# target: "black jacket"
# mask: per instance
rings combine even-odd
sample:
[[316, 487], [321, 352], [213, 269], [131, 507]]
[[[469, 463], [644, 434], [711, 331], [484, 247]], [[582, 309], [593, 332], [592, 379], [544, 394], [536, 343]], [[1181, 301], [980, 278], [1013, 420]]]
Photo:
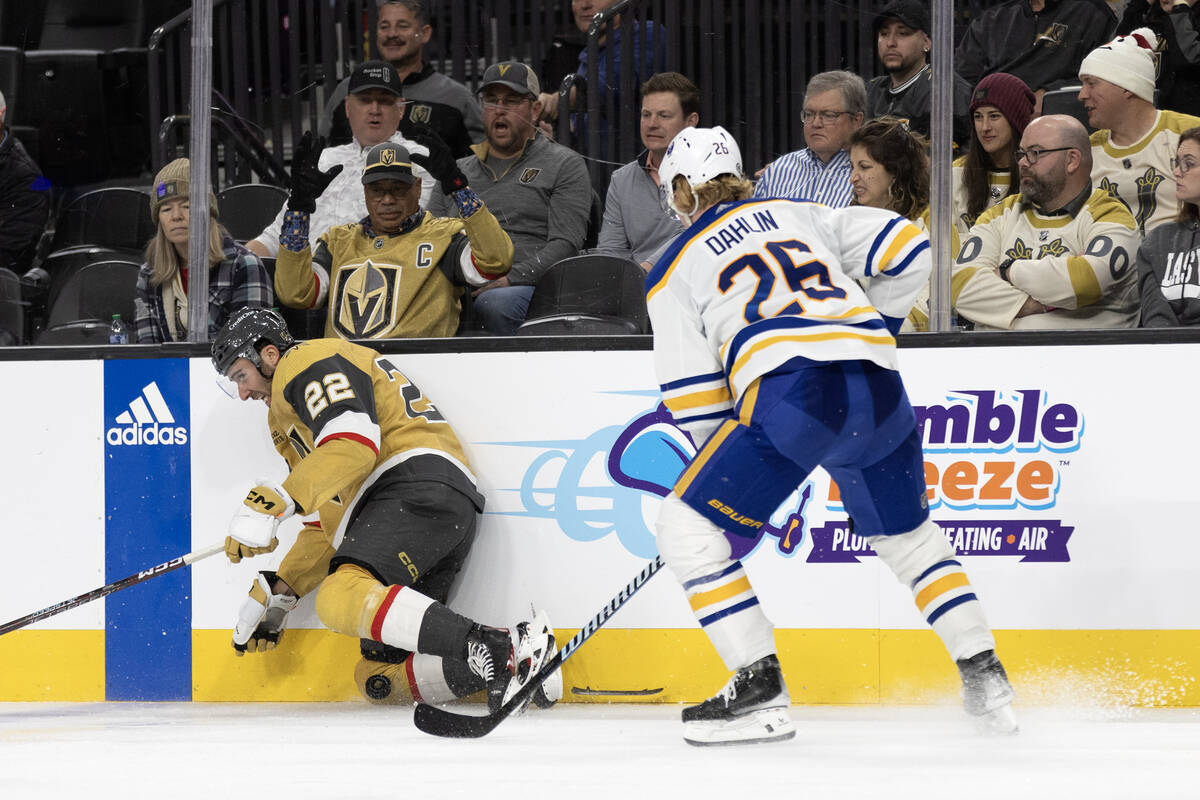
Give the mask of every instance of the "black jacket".
[[0, 235], [0, 267], [8, 268], [20, 275], [27, 269], [35, 253], [36, 247], [47, 221], [49, 209], [49, 183], [43, 178], [39, 169], [10, 130], [5, 129], [0, 135]]
[[1130, 0], [1117, 31], [1120, 35], [1125, 35], [1140, 27], [1146, 27], [1155, 32], [1163, 43], [1157, 83], [1159, 94], [1157, 107], [1200, 117], [1200, 21], [1200, 5], [1173, 9], [1170, 14], [1163, 12], [1157, 1], [1147, 4], [1146, 0]]
[[1083, 59], [1091, 50], [1110, 41], [1117, 24], [1115, 16], [1103, 0], [1047, 0], [1042, 12], [1034, 13], [1028, 0], [1012, 0], [987, 10], [973, 20], [955, 52], [956, 70], [973, 86], [983, 77], [994, 72], [1007, 72], [1020, 78], [1033, 90], [1058, 88], [1070, 84], [1078, 84], [1078, 68]]

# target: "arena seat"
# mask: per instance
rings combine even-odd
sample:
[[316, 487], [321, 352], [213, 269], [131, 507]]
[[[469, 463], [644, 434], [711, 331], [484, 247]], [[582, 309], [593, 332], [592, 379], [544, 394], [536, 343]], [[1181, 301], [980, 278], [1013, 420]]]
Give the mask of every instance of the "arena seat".
[[38, 45], [39, 49], [80, 48], [107, 50], [115, 48], [144, 46], [149, 35], [146, 25], [146, 0], [44, 0], [44, 15]]
[[44, 329], [37, 337], [35, 344], [59, 346], [70, 345], [107, 345], [110, 326], [110, 321], [102, 322], [95, 320], [84, 320]]
[[157, 225], [150, 215], [150, 198], [148, 192], [126, 187], [110, 187], [92, 190], [76, 197], [68, 203], [58, 215], [51, 247], [52, 253], [67, 247], [85, 245], [107, 247], [140, 253], [157, 232]]
[[1083, 104], [1077, 97], [1082, 86], [1067, 86], [1054, 90], [1046, 92], [1042, 98], [1042, 115], [1063, 114], [1078, 119], [1085, 127], [1089, 134], [1096, 130], [1088, 123], [1088, 117]]
[[603, 254], [585, 254], [562, 260], [551, 267], [536, 285], [524, 323], [517, 329], [517, 335], [570, 335], [647, 334], [650, 329], [644, 294], [645, 274], [638, 264], [629, 259]]
[[288, 197], [288, 191], [278, 186], [258, 183], [259, 184], [241, 184], [227, 187], [216, 196], [222, 224], [238, 242], [247, 242], [258, 236], [273, 220]]
[[16, 109], [18, 97], [18, 90], [24, 65], [24, 52], [16, 47], [0, 47], [0, 92], [4, 95], [9, 114], [13, 114]]
[[0, 346], [23, 344], [25, 334], [25, 306], [21, 294], [21, 286], [19, 277], [9, 269], [0, 268]]
[[136, 286], [140, 265], [129, 261], [110, 260], [86, 264], [68, 278], [50, 305], [47, 326], [52, 328], [84, 320], [96, 320], [109, 323], [113, 314], [119, 314], [131, 329], [134, 322]]

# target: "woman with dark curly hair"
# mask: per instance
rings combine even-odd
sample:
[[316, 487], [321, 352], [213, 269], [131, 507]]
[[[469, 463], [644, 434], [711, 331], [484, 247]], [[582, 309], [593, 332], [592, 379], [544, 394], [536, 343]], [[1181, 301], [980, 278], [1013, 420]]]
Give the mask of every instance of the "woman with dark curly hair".
[[850, 181], [854, 198], [853, 204], [892, 210], [915, 222], [919, 222], [927, 211], [930, 187], [930, 171], [927, 139], [910, 129], [905, 121], [893, 117], [885, 116], [867, 122], [852, 134], [849, 143], [851, 166]]

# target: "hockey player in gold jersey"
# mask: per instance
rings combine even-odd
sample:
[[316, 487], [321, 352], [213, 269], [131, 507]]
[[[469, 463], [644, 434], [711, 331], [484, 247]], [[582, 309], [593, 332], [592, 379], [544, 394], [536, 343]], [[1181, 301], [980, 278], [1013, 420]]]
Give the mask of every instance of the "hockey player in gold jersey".
[[[225, 549], [231, 561], [275, 550], [277, 525], [295, 514], [304, 518], [304, 527], [276, 571], [258, 574], [233, 632], [233, 647], [240, 653], [274, 648], [298, 598], [315, 590], [317, 615], [328, 628], [362, 639], [363, 660], [354, 671], [359, 688], [370, 700], [441, 702], [487, 689], [489, 706], [495, 710], [554, 654], [553, 634], [544, 613], [509, 630], [481, 626], [444, 605], [450, 588], [472, 544], [484, 501], [455, 432], [429, 399], [386, 358], [365, 347], [332, 338], [295, 343], [278, 313], [249, 307], [234, 314], [212, 344], [213, 363], [219, 374], [234, 383], [241, 399], [265, 402], [272, 442], [291, 470], [281, 485], [263, 480], [250, 490], [231, 523]], [[561, 677], [555, 675], [537, 701], [543, 706], [561, 697]]]
[[[342, 168], [338, 167], [322, 172], [316, 164], [323, 142], [306, 133], [293, 159], [292, 184], [280, 238], [280, 249], [274, 282], [278, 299], [288, 307], [310, 309], [329, 304], [325, 335], [349, 339], [452, 336], [457, 331], [465, 286], [479, 287], [509, 272], [514, 246], [495, 218], [469, 186], [445, 144], [430, 131], [418, 140], [430, 149], [431, 156], [412, 155], [405, 148], [389, 141], [375, 146], [368, 153], [362, 179], [368, 217], [356, 223], [335, 226], [321, 233], [314, 250], [309, 247], [309, 217], [317, 198]], [[420, 209], [421, 179], [412, 172], [414, 159], [439, 180], [443, 191], [457, 203], [461, 219], [437, 218]]]

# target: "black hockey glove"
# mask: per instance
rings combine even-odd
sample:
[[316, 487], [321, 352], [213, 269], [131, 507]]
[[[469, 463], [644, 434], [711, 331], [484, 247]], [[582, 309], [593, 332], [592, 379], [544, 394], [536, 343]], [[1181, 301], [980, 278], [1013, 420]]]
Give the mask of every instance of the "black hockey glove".
[[438, 181], [444, 193], [449, 195], [468, 186], [467, 179], [459, 167], [449, 147], [433, 129], [427, 125], [419, 125], [411, 135], [412, 140], [429, 148], [429, 156], [412, 153], [412, 160], [423, 167]]
[[344, 169], [343, 165], [337, 165], [326, 171], [319, 169], [319, 158], [325, 146], [325, 137], [313, 138], [312, 131], [307, 131], [294, 149], [292, 165], [290, 190], [287, 206], [289, 210], [314, 213], [316, 205], [316, 200], [334, 179]]

